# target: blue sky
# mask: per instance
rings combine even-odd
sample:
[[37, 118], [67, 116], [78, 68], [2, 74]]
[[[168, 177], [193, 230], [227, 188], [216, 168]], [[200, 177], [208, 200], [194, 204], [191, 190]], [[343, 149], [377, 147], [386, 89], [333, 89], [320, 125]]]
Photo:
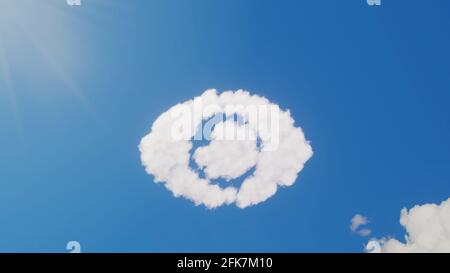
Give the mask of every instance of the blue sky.
[[[402, 239], [404, 233], [398, 221], [401, 208], [424, 203], [439, 203], [450, 196], [450, 107], [450, 72], [449, 2], [444, 0], [426, 1], [383, 1], [380, 7], [369, 7], [364, 0], [341, 1], [205, 0], [134, 0], [130, 1], [84, 0], [79, 7], [67, 6], [64, 0], [29, 1], [25, 0], [0, 0], [0, 117], [0, 251], [64, 252], [67, 241], [80, 241], [83, 252], [223, 252], [360, 252], [367, 240], [349, 232], [350, 219], [356, 212], [368, 216], [374, 237], [390, 235]], [[156, 118], [173, 105], [199, 95], [210, 87], [221, 91], [243, 88], [264, 96], [288, 109], [311, 142], [315, 153], [292, 187], [281, 189], [269, 201], [242, 210], [233, 205], [210, 210], [175, 197], [161, 185], [155, 184], [141, 165], [137, 146]], [[7, 10], [17, 12], [15, 17], [5, 15]]]

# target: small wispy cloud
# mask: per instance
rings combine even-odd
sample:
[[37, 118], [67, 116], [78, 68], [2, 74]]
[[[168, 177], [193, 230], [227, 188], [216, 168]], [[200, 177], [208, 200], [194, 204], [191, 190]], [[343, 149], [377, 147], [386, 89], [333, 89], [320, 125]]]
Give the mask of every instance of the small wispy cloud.
[[363, 226], [368, 224], [369, 222], [368, 218], [360, 214], [357, 214], [353, 216], [351, 220], [350, 230], [354, 233], [358, 234], [360, 236], [365, 237], [370, 235], [371, 234], [371, 230], [367, 228], [360, 228]]

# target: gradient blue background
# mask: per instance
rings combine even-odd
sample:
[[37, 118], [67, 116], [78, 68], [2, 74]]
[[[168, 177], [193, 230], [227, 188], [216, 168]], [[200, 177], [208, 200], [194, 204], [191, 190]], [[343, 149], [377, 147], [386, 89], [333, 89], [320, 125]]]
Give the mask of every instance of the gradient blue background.
[[[364, 0], [339, 1], [329, 0], [226, 0], [151, 0], [110, 1], [82, 0], [81, 7], [68, 7], [64, 0], [47, 0], [71, 18], [62, 30], [77, 41], [59, 56], [77, 56], [74, 62], [61, 62], [70, 77], [71, 85], [18, 33], [22, 51], [10, 52], [11, 80], [19, 114], [15, 113], [5, 82], [0, 81], [0, 251], [65, 252], [66, 243], [71, 240], [80, 241], [83, 252], [191, 252], [227, 251], [240, 252], [360, 252], [368, 238], [361, 238], [349, 231], [350, 218], [358, 212], [370, 217], [374, 237], [393, 236], [402, 240], [404, 232], [398, 221], [401, 208], [424, 203], [439, 203], [450, 196], [450, 35], [450, 2], [446, 0], [422, 1], [383, 1], [380, 7], [369, 7]], [[225, 206], [211, 211], [180, 198], [176, 199], [161, 185], [154, 184], [141, 165], [137, 145], [159, 114], [175, 104], [199, 95], [207, 88], [216, 88], [220, 91], [243, 88], [264, 96], [288, 109], [311, 141], [315, 152], [293, 187], [280, 189], [276, 195], [262, 204], [242, 210], [234, 206]], [[32, 58], [20, 57], [26, 53], [37, 57]]]

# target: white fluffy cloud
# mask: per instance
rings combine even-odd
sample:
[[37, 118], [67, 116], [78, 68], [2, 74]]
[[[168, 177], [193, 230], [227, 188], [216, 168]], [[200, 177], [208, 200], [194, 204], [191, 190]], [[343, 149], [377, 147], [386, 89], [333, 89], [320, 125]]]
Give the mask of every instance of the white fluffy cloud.
[[360, 214], [357, 214], [353, 216], [351, 220], [350, 230], [355, 233], [363, 237], [365, 237], [371, 234], [371, 230], [367, 228], [360, 228], [360, 227], [368, 224], [369, 222], [368, 218]]
[[[265, 98], [242, 90], [224, 92], [218, 95], [216, 90], [207, 90], [201, 96], [174, 106], [159, 116], [152, 126], [150, 133], [143, 137], [139, 146], [142, 162], [147, 172], [155, 177], [154, 182], [161, 183], [177, 197], [184, 197], [198, 205], [202, 204], [209, 208], [213, 208], [226, 204], [236, 203], [237, 207], [244, 208], [264, 201], [276, 193], [278, 186], [290, 186], [294, 184], [299, 173], [312, 155], [313, 151], [302, 130], [296, 127], [289, 111], [283, 111], [276, 105], [271, 103]], [[213, 126], [209, 144], [193, 151], [192, 139], [195, 138], [197, 128], [202, 127], [204, 121], [218, 114], [237, 115], [242, 118], [243, 123], [227, 120]], [[231, 184], [223, 188], [211, 180], [218, 178], [229, 180], [239, 177], [254, 167], [254, 173], [245, 178], [240, 188]], [[249, 114], [248, 109], [259, 109], [261, 108], [275, 110], [265, 115], [259, 113], [256, 117]], [[204, 170], [206, 177], [202, 178], [196, 170], [190, 167], [191, 154], [197, 165]], [[226, 135], [230, 132], [234, 132], [232, 138]], [[236, 136], [245, 135], [245, 140]], [[202, 105], [201, 111], [198, 111], [198, 105]], [[178, 133], [184, 137], [176, 136]]]
[[379, 252], [392, 252], [396, 253], [421, 252], [450, 252], [450, 197], [448, 200], [444, 201], [440, 204], [431, 204], [417, 205], [409, 210], [405, 208], [401, 210], [400, 224], [406, 229], [405, 242], [401, 242], [396, 239], [392, 238], [376, 240], [372, 240], [370, 243], [374, 246], [374, 241], [380, 245]]
[[231, 121], [226, 121], [218, 124], [214, 127], [212, 134], [212, 140], [208, 146], [198, 148], [194, 154], [194, 158], [198, 166], [203, 167], [205, 172], [210, 179], [216, 179], [222, 177], [228, 180], [234, 179], [239, 177], [256, 165], [259, 153], [257, 147], [256, 136], [243, 140], [231, 140], [223, 137], [226, 132], [230, 132], [245, 133], [248, 129], [248, 125], [239, 125]]

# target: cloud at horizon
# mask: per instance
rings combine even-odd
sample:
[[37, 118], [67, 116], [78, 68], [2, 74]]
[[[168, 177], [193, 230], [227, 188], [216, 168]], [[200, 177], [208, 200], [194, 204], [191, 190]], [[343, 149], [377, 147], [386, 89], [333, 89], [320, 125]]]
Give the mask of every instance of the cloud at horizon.
[[393, 238], [372, 239], [369, 244], [373, 245], [374, 242], [379, 245], [379, 252], [394, 253], [434, 252], [450, 252], [450, 198], [440, 204], [429, 204], [417, 205], [410, 209], [402, 208], [400, 215], [400, 224], [405, 228], [405, 243]]

